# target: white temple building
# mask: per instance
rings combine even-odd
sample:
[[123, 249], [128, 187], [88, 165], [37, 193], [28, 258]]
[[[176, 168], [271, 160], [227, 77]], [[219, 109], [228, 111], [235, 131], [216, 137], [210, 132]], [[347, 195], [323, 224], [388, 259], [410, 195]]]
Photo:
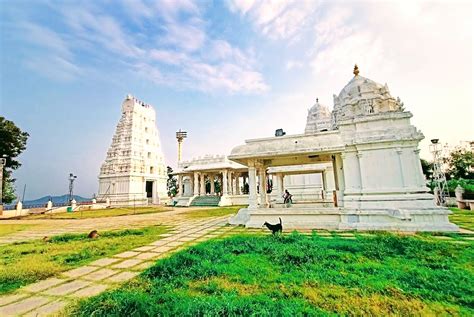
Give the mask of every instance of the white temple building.
[[98, 200], [104, 200], [108, 199], [112, 205], [137, 205], [158, 204], [167, 198], [167, 169], [165, 163], [156, 122], [156, 114], [154, 109], [149, 105], [127, 94], [122, 106], [122, 113], [105, 160], [100, 169]]
[[[285, 228], [310, 228], [376, 230], [427, 231], [457, 231], [458, 227], [448, 221], [449, 210], [435, 205], [434, 198], [426, 186], [420, 163], [418, 144], [425, 136], [410, 123], [411, 113], [405, 110], [400, 100], [392, 97], [386, 85], [381, 85], [360, 75], [357, 65], [354, 69], [354, 76], [334, 99], [334, 110], [330, 113], [319, 101], [309, 110], [305, 134], [289, 135], [246, 140], [244, 145], [237, 146], [232, 151], [229, 159], [247, 167], [249, 192], [248, 207], [242, 209], [230, 219], [230, 224], [240, 224], [250, 227], [261, 227], [264, 222], [277, 223], [280, 217]], [[294, 197], [294, 204], [288, 206], [271, 197], [281, 197], [285, 188], [284, 178], [288, 175], [309, 175], [315, 173], [322, 174], [323, 184], [319, 203], [317, 197], [317, 180], [310, 181], [306, 192], [316, 196], [309, 199], [303, 197]], [[262, 186], [269, 178], [274, 179], [276, 174], [279, 183], [269, 196], [265, 191], [257, 192], [258, 185]], [[316, 184], [313, 189], [310, 184]]]
[[247, 204], [248, 198], [245, 191], [245, 184], [248, 184], [247, 175], [247, 167], [229, 160], [225, 155], [207, 155], [186, 161], [178, 162], [178, 170], [174, 173], [178, 178], [178, 194], [174, 201], [176, 206], [220, 206], [243, 205]]

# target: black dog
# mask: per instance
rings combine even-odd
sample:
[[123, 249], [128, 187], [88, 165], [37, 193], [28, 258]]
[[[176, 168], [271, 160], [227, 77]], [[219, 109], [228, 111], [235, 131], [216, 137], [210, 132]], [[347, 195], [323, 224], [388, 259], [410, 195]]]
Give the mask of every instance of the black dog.
[[280, 222], [279, 224], [274, 224], [274, 225], [267, 222], [264, 223], [264, 227], [265, 226], [270, 230], [271, 230], [273, 235], [275, 235], [277, 233], [282, 233], [282, 229], [283, 229], [282, 225], [282, 221], [281, 218], [279, 218]]

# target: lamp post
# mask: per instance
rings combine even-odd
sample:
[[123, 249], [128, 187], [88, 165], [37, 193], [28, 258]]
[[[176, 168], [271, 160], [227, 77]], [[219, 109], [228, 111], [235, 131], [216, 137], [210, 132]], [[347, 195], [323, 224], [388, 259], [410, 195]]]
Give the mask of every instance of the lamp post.
[[78, 177], [72, 174], [74, 173], [70, 173], [69, 176], [69, 202], [70, 204], [73, 198], [73, 188], [74, 180]]
[[442, 147], [440, 143], [439, 144], [439, 139], [431, 139], [430, 150], [433, 156], [433, 179], [435, 183], [434, 193], [435, 195], [435, 201], [437, 205], [442, 206], [446, 206], [447, 202], [447, 198], [449, 197], [448, 189], [445, 175], [442, 168], [442, 156], [441, 158], [442, 151]]
[[6, 164], [6, 155], [2, 155], [2, 156], [0, 159], [0, 206], [3, 206], [3, 171], [4, 167]]
[[187, 132], [183, 131], [182, 132], [180, 128], [180, 130], [176, 132], [176, 138], [178, 142], [178, 163], [181, 161], [182, 157], [182, 144], [184, 139], [187, 138]]

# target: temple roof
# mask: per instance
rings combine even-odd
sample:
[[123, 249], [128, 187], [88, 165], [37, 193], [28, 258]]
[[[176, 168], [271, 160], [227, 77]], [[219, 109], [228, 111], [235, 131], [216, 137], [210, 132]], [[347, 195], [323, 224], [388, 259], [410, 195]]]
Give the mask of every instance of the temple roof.
[[206, 155], [206, 156], [194, 158], [188, 161], [182, 161], [178, 163], [178, 169], [172, 174], [184, 174], [201, 171], [213, 171], [218, 172], [224, 170], [233, 170], [246, 169], [246, 167], [238, 163], [231, 161], [224, 155], [216, 155], [214, 156], [210, 155]]
[[383, 85], [365, 77], [359, 75], [355, 75], [346, 85], [340, 92], [337, 98], [342, 102], [348, 102], [355, 99], [371, 99], [379, 95], [385, 95], [385, 97], [390, 97], [390, 94], [387, 85]]

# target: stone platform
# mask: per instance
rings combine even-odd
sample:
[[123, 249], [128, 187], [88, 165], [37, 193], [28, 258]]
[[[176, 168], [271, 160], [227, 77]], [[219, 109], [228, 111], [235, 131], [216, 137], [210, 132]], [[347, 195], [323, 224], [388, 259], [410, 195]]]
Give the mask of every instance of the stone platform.
[[316, 229], [339, 230], [376, 230], [403, 231], [456, 232], [460, 229], [455, 225], [449, 222], [448, 217], [451, 213], [447, 208], [425, 209], [410, 210], [402, 209], [366, 209], [362, 210], [354, 209], [330, 207], [325, 207], [309, 204], [302, 204], [289, 207], [279, 206], [275, 208], [260, 208], [250, 209], [246, 208], [240, 209], [237, 215], [233, 216], [229, 219], [229, 223], [235, 225], [244, 225], [249, 228], [256, 228], [261, 227], [265, 221], [273, 224], [278, 222], [281, 217], [284, 228], [289, 229]]

